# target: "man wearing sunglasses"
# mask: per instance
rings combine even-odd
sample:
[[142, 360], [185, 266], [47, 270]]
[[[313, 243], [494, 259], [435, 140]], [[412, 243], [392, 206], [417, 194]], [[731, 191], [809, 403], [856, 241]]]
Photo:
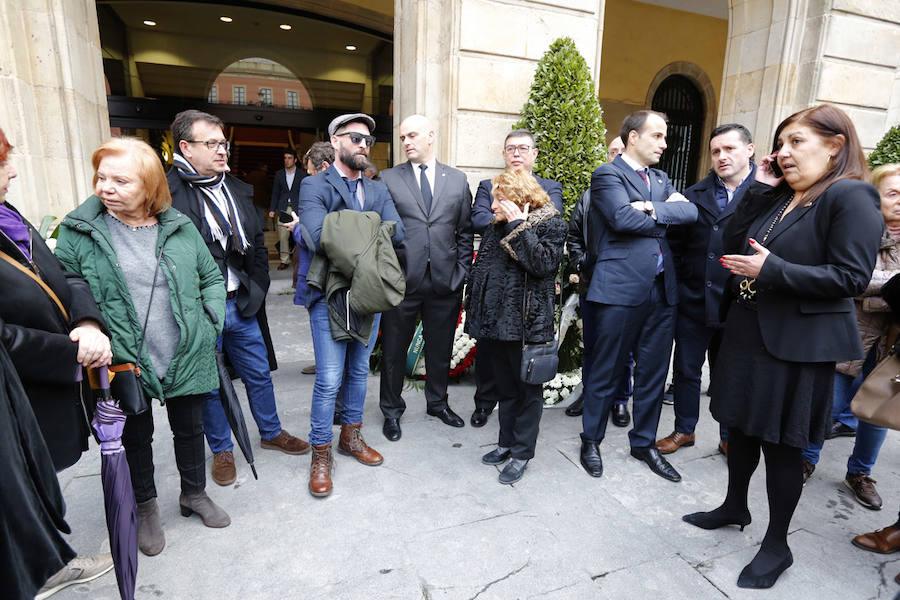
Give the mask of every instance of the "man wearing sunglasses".
[[[253, 187], [228, 174], [229, 143], [224, 134], [224, 123], [216, 116], [196, 110], [188, 110], [177, 114], [171, 128], [175, 146], [174, 165], [167, 175], [173, 206], [189, 217], [200, 232], [226, 280], [226, 313], [223, 333], [218, 342], [245, 386], [251, 411], [259, 429], [262, 447], [290, 454], [303, 454], [309, 451], [308, 443], [281, 428], [270, 371], [277, 368], [265, 313], [265, 298], [269, 285], [268, 252], [264, 242], [262, 227], [253, 203]], [[229, 485], [237, 479], [230, 428], [217, 390], [207, 395], [204, 408], [204, 432], [213, 455], [212, 478], [218, 485]]]
[[[320, 290], [308, 286], [305, 305], [309, 314], [316, 366], [310, 418], [311, 425], [310, 442], [313, 448], [308, 487], [314, 497], [328, 496], [332, 490], [333, 454], [332, 450], [334, 409], [335, 401], [340, 392], [342, 399], [339, 451], [352, 456], [363, 465], [376, 466], [383, 462], [382, 456], [366, 444], [361, 434], [362, 420], [370, 355], [379, 331], [380, 314], [374, 315], [370, 337], [366, 345], [356, 340], [338, 341], [332, 337], [328, 302]], [[301, 182], [300, 199], [300, 227], [309, 252], [325, 253], [320, 244], [325, 217], [332, 212], [350, 210], [378, 213], [383, 221], [393, 221], [397, 225], [391, 241], [396, 248], [404, 239], [404, 228], [388, 190], [383, 183], [363, 177], [363, 171], [367, 168], [370, 149], [374, 142], [375, 121], [365, 113], [339, 115], [327, 126], [331, 143], [335, 151], [334, 161], [327, 169]]]
[[[527, 130], [512, 130], [506, 137], [502, 151], [506, 170], [520, 170], [532, 173], [534, 163], [538, 155], [538, 151], [533, 134]], [[470, 419], [471, 426], [483, 427], [497, 402], [493, 375], [489, 371], [488, 362], [476, 359], [475, 370], [476, 376], [475, 409]], [[471, 219], [474, 232], [481, 234], [492, 221], [494, 216], [491, 206], [493, 199], [491, 195], [491, 179], [480, 181], [474, 200]], [[546, 191], [557, 210], [563, 213], [562, 186], [558, 181], [534, 176], [541, 187]], [[482, 342], [482, 352], [486, 343]]]

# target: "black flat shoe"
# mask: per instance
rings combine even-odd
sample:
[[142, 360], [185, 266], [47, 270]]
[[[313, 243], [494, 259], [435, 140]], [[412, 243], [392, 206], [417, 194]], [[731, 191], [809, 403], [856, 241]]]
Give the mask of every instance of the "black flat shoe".
[[580, 460], [581, 464], [587, 473], [593, 477], [601, 477], [603, 472], [603, 465], [598, 442], [592, 442], [582, 441], [580, 456]]
[[707, 512], [698, 512], [682, 516], [682, 520], [702, 529], [711, 530], [730, 525], [738, 525], [742, 532], [745, 527], [751, 523], [752, 519], [749, 511], [739, 514], [728, 513], [720, 508]]
[[448, 407], [437, 411], [426, 410], [427, 414], [438, 418], [447, 425], [460, 428], [464, 426], [464, 421], [454, 412]]
[[518, 482], [522, 477], [526, 468], [528, 463], [528, 459], [520, 459], [512, 458], [506, 466], [501, 472], [498, 477], [499, 483], [509, 485]]
[[401, 438], [402, 432], [398, 418], [385, 418], [382, 431], [385, 437], [390, 441], [396, 441]]
[[474, 427], [481, 427], [485, 425], [491, 412], [490, 410], [480, 408], [476, 408], [472, 414], [470, 420], [470, 424]]
[[825, 438], [826, 440], [838, 437], [855, 437], [857, 433], [856, 429], [846, 425], [839, 421], [834, 421], [829, 429], [825, 434]]
[[508, 449], [501, 452], [499, 447], [482, 456], [482, 463], [489, 465], [497, 465], [502, 464], [508, 460], [510, 456], [510, 450]]
[[677, 482], [681, 481], [681, 476], [661, 454], [658, 449], [654, 447], [648, 448], [631, 448], [631, 456], [647, 464], [651, 471], [663, 478], [673, 482]]
[[567, 416], [575, 417], [583, 415], [583, 410], [584, 400], [582, 395], [568, 406], [564, 411]]
[[612, 420], [613, 424], [619, 427], [627, 427], [630, 422], [630, 416], [627, 405], [626, 403], [615, 403], [612, 408], [611, 411]]
[[[764, 551], [761, 549], [756, 558], [742, 570], [737, 581], [737, 586], [742, 588], [757, 589], [765, 589], [770, 588], [774, 585], [781, 574], [792, 565], [793, 561], [792, 555], [790, 551], [770, 568], [762, 572], [754, 572], [754, 567], [757, 560]], [[758, 562], [766, 563], [772, 563], [778, 558], [774, 556], [763, 557], [764, 559]]]

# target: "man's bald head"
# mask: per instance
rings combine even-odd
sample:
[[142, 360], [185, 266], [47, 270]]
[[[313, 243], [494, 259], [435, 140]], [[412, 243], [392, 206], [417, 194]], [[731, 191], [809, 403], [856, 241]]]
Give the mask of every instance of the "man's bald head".
[[399, 138], [410, 162], [420, 164], [429, 162], [434, 156], [434, 143], [436, 135], [432, 122], [426, 116], [416, 114], [405, 118], [400, 125], [400, 134]]

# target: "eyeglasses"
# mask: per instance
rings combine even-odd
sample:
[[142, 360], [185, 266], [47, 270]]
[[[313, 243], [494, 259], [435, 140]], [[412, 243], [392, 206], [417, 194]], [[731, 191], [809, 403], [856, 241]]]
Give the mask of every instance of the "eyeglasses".
[[217, 151], [219, 147], [222, 147], [227, 154], [230, 150], [230, 142], [223, 140], [219, 141], [213, 140], [204, 141], [196, 140], [184, 140], [190, 143], [204, 144], [209, 150], [213, 151]]
[[504, 148], [505, 153], [512, 155], [515, 155], [517, 150], [519, 154], [525, 154], [531, 150], [534, 146], [522, 144], [524, 145], [509, 145]]
[[376, 140], [375, 136], [361, 134], [356, 132], [343, 132], [345, 133], [335, 134], [337, 137], [344, 136], [349, 136], [350, 140], [352, 144], [357, 145], [364, 141], [366, 146], [369, 147], [373, 146]]

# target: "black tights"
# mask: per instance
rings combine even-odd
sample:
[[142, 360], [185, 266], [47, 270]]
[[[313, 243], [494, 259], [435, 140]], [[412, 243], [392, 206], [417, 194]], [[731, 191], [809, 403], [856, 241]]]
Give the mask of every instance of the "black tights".
[[766, 483], [769, 508], [769, 524], [758, 555], [748, 567], [756, 573], [768, 571], [790, 553], [787, 543], [788, 528], [803, 489], [801, 449], [785, 445], [765, 442], [758, 438], [748, 436], [738, 429], [729, 428], [727, 458], [729, 478], [726, 498], [721, 508], [725, 512], [737, 515], [744, 514], [748, 509], [747, 498], [750, 479], [759, 462], [761, 448], [766, 464]]

